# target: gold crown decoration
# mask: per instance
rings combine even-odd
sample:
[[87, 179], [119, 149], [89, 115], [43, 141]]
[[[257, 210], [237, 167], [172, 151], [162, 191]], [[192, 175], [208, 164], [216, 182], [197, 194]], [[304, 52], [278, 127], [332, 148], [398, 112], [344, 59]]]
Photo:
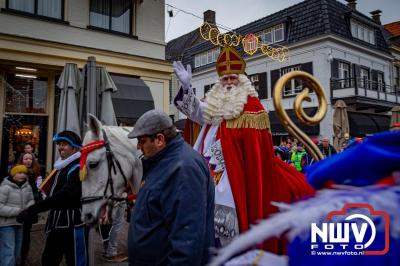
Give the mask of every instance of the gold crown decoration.
[[225, 46], [220, 53], [218, 58], [216, 64], [217, 71], [219, 76], [222, 76], [230, 74], [244, 74], [245, 70], [246, 64], [242, 57], [234, 49], [229, 46]]
[[208, 22], [204, 22], [200, 28], [200, 34], [204, 40], [210, 41], [212, 44], [223, 47], [229, 46], [232, 47], [237, 47], [242, 43], [243, 51], [250, 55], [252, 55], [260, 49], [261, 53], [274, 60], [282, 62], [288, 60], [288, 54], [289, 50], [287, 47], [274, 44], [274, 47], [269, 44], [262, 43], [259, 38], [256, 34], [249, 33], [244, 36], [230, 32], [221, 34], [217, 26]]

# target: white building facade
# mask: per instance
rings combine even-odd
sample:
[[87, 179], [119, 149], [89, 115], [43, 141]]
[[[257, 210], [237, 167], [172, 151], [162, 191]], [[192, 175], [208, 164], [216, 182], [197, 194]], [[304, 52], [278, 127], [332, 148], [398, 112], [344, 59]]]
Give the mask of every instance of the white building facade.
[[[333, 137], [333, 107], [335, 102], [340, 99], [345, 101], [348, 107], [350, 124], [350, 135], [355, 136], [364, 136], [389, 129], [390, 109], [394, 106], [400, 104], [400, 92], [397, 87], [393, 85], [394, 57], [389, 51], [381, 25], [377, 21], [362, 14], [355, 9], [342, 4], [334, 0], [323, 1], [319, 0], [308, 0], [234, 30], [243, 35], [247, 33], [255, 33], [265, 42], [282, 45], [289, 47], [289, 59], [284, 62], [275, 61], [261, 54], [249, 56], [243, 53], [247, 64], [246, 72], [258, 90], [262, 104], [270, 113], [272, 132], [278, 145], [280, 137], [288, 134], [280, 124], [276, 117], [272, 100], [272, 92], [277, 79], [284, 74], [293, 70], [301, 70], [311, 73], [322, 85], [328, 100], [328, 111], [323, 121], [316, 127], [300, 127], [313, 138], [324, 136]], [[197, 97], [203, 97], [205, 92], [215, 83], [218, 77], [215, 69], [215, 61], [213, 56], [203, 57], [213, 52], [216, 47], [208, 43], [203, 43], [186, 49], [183, 60], [184, 64], [191, 64], [193, 69], [193, 80], [192, 85], [196, 90]], [[283, 98], [283, 106], [297, 124], [297, 120], [293, 114], [293, 104], [296, 96], [303, 88], [299, 82], [292, 80], [285, 88]], [[308, 114], [313, 114], [318, 104], [316, 96], [312, 93], [310, 102], [305, 102], [303, 106]]]

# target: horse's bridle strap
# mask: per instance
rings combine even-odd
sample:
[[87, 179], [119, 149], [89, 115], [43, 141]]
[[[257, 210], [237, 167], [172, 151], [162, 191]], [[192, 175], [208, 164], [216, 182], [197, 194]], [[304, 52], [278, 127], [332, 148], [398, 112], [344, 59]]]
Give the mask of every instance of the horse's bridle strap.
[[[105, 147], [106, 151], [106, 157], [108, 165], [108, 176], [106, 185], [104, 191], [103, 196], [96, 196], [82, 197], [81, 201], [83, 205], [100, 200], [106, 200], [121, 201], [126, 200], [129, 202], [128, 197], [114, 197], [114, 188], [112, 176], [112, 169], [116, 175], [118, 169], [121, 173], [125, 183], [125, 187], [130, 189], [133, 193], [133, 186], [129, 180], [126, 177], [119, 162], [115, 157], [110, 147], [106, 133], [103, 128], [102, 132], [104, 140], [97, 140], [90, 143], [86, 145], [81, 149], [81, 158], [80, 165], [83, 170], [86, 164], [86, 160], [89, 153], [94, 150], [100, 148]], [[110, 187], [111, 196], [107, 196], [107, 191]], [[135, 194], [128, 194], [131, 195], [137, 195]]]
[[103, 140], [97, 140], [87, 144], [83, 147], [80, 150], [81, 155], [80, 160], [80, 179], [81, 181], [85, 180], [86, 176], [86, 164], [87, 158], [89, 153], [106, 145], [106, 142]]

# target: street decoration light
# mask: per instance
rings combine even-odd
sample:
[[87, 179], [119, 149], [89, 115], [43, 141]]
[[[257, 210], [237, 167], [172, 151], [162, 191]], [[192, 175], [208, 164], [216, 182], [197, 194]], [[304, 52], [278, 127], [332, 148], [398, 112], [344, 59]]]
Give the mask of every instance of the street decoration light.
[[200, 26], [200, 34], [203, 39], [209, 41], [214, 45], [224, 47], [226, 46], [237, 47], [242, 44], [243, 51], [248, 54], [252, 55], [259, 51], [266, 56], [274, 60], [282, 62], [288, 60], [288, 55], [289, 49], [284, 46], [272, 45], [261, 42], [258, 36], [253, 33], [249, 33], [244, 36], [234, 33], [230, 32], [226, 33], [221, 33], [216, 25], [205, 22]]

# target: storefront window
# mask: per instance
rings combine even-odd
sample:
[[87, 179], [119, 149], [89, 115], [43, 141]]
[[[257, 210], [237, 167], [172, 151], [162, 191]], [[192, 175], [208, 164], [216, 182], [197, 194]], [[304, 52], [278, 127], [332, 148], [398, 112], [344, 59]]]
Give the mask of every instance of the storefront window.
[[1, 154], [1, 172], [2, 176], [7, 175], [8, 171], [12, 165], [16, 163], [19, 157], [24, 151], [25, 146], [28, 142], [32, 146], [34, 155], [37, 158], [42, 169], [45, 169], [47, 134], [47, 116], [15, 115], [5, 114], [3, 121], [3, 134]]
[[10, 113], [46, 113], [47, 102], [48, 80], [47, 78], [43, 78], [32, 75], [27, 75], [10, 73], [6, 76], [5, 91], [5, 112]]

